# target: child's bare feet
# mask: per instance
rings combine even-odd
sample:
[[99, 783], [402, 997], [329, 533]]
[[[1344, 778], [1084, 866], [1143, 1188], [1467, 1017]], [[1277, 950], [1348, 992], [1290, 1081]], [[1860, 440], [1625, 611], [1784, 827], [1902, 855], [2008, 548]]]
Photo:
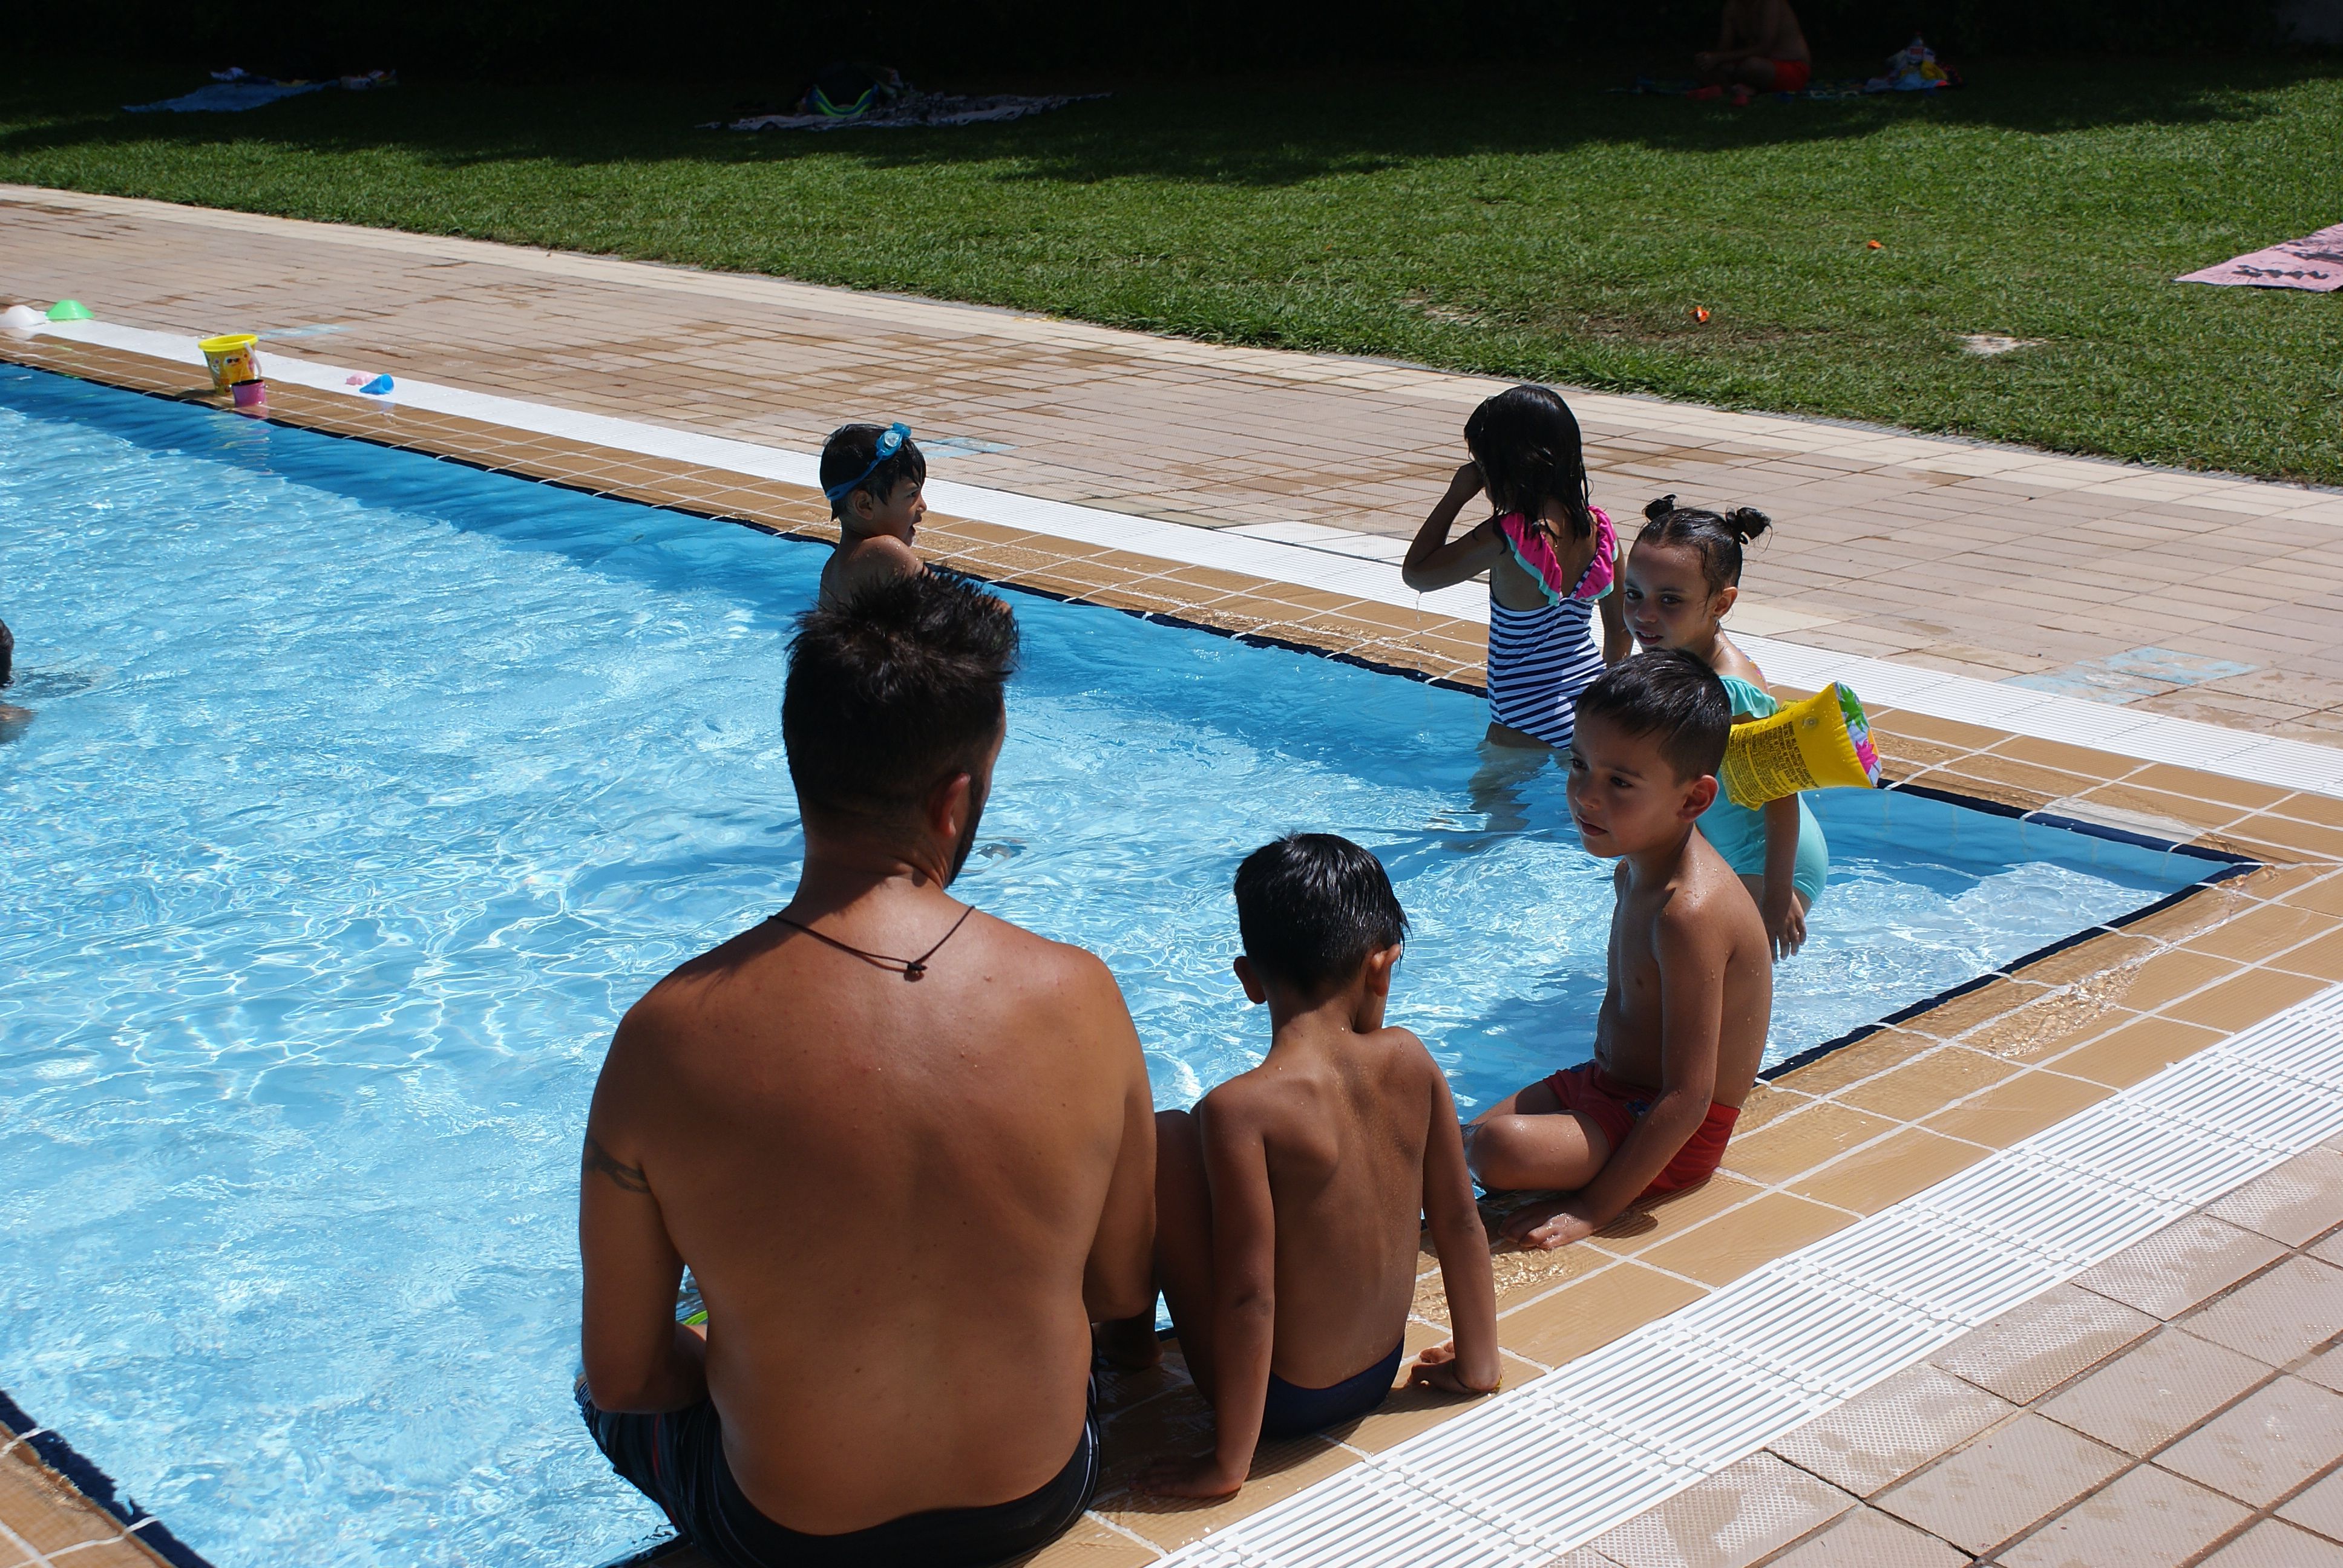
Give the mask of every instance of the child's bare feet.
[[1597, 1228], [1574, 1211], [1574, 1199], [1557, 1199], [1529, 1204], [1507, 1216], [1503, 1227], [1507, 1238], [1526, 1248], [1552, 1250], [1591, 1236]]
[[1152, 1312], [1142, 1316], [1093, 1324], [1093, 1353], [1116, 1368], [1130, 1371], [1146, 1370], [1161, 1362], [1162, 1353]]

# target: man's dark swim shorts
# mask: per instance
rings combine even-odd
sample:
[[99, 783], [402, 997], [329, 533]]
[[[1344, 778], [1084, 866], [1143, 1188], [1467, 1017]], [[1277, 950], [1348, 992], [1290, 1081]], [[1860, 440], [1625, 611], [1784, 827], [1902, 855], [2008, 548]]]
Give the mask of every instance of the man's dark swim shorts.
[[739, 1491], [724, 1455], [719, 1413], [708, 1400], [681, 1411], [655, 1414], [608, 1413], [593, 1404], [581, 1380], [576, 1396], [588, 1430], [616, 1470], [663, 1510], [679, 1533], [726, 1568], [977, 1568], [1033, 1550], [1053, 1540], [1080, 1518], [1097, 1489], [1101, 1467], [1094, 1398], [1072, 1458], [1058, 1475], [1027, 1496], [993, 1506], [926, 1511], [843, 1535], [813, 1535], [791, 1530], [767, 1519]]

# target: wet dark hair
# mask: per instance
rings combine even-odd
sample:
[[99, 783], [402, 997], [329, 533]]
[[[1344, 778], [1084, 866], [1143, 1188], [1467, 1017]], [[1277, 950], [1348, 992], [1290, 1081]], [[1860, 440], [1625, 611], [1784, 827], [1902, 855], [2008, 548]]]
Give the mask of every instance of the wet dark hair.
[[878, 442], [887, 427], [858, 423], [842, 426], [830, 436], [823, 447], [819, 472], [820, 481], [826, 494], [863, 476], [861, 480], [830, 502], [833, 518], [843, 518], [853, 493], [868, 491], [882, 504], [905, 479], [923, 485], [927, 473], [926, 460], [914, 441], [907, 437], [892, 456], [872, 467]]
[[969, 766], [990, 742], [1004, 717], [1004, 686], [1016, 666], [1020, 634], [1005, 605], [967, 578], [933, 567], [916, 576], [871, 583], [833, 608], [818, 608], [800, 616], [791, 647], [780, 716], [789, 767], [802, 809], [900, 823], [940, 779]]
[[1372, 853], [1345, 839], [1327, 833], [1291, 834], [1253, 851], [1241, 865], [1233, 884], [1244, 953], [1262, 975], [1315, 997], [1350, 980], [1372, 953], [1403, 941], [1409, 925], [1383, 865]]
[[1652, 501], [1644, 510], [1648, 520], [1635, 541], [1666, 547], [1685, 546], [1696, 551], [1702, 560], [1704, 578], [1711, 594], [1739, 582], [1743, 568], [1744, 547], [1770, 529], [1770, 518], [1754, 508], [1737, 508], [1722, 514], [1706, 508], [1677, 508], [1674, 494]]
[[0, 621], [0, 688], [7, 685], [13, 680], [13, 657], [15, 643], [13, 635], [4, 621]]
[[1582, 729], [1590, 719], [1600, 719], [1633, 737], [1657, 736], [1661, 754], [1682, 781], [1715, 774], [1722, 765], [1733, 721], [1732, 703], [1718, 676], [1698, 658], [1680, 648], [1643, 652], [1611, 668], [1581, 693], [1575, 703], [1575, 721]]
[[1574, 415], [1560, 395], [1543, 386], [1523, 384], [1494, 396], [1480, 404], [1465, 424], [1465, 441], [1481, 470], [1488, 497], [1502, 512], [1519, 512], [1540, 525], [1542, 509], [1548, 499], [1560, 501], [1568, 516], [1573, 534], [1581, 538], [1592, 537], [1593, 525], [1581, 431]]

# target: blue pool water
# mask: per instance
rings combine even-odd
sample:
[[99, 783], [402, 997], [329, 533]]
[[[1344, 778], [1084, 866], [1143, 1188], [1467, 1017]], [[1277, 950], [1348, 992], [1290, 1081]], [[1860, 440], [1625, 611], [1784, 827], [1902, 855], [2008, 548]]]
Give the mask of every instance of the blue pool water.
[[[0, 749], [0, 1382], [223, 1568], [309, 1563], [579, 1566], [618, 1554], [664, 1527], [592, 1452], [574, 1416], [574, 1167], [590, 1081], [616, 1018], [662, 971], [786, 901], [799, 850], [776, 714], [790, 618], [809, 601], [821, 552], [748, 531], [0, 367], [0, 613], [16, 628], [26, 729]], [[1243, 852], [1283, 829], [1334, 829], [1382, 853], [1416, 923], [1392, 1009], [1440, 1054], [1467, 1107], [1584, 1056], [1601, 980], [1607, 876], [1570, 838], [1555, 770], [1475, 801], [1476, 699], [1315, 658], [1020, 596], [1028, 651], [991, 809], [961, 890], [993, 912], [1101, 951], [1124, 985], [1165, 1104], [1258, 1060], [1265, 1026], [1234, 983], [1230, 874]], [[1806, 953], [1781, 970], [1774, 1055], [1787, 1055], [2200, 877], [2207, 864], [1896, 795], [1821, 799], [1837, 869]]]

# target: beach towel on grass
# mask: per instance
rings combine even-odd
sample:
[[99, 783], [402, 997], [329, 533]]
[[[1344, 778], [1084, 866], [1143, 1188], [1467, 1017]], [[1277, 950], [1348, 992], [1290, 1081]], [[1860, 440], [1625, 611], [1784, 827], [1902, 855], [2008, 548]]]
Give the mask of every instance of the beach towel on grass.
[[2343, 224], [2337, 224], [2298, 239], [2246, 255], [2181, 276], [2177, 280], [2209, 284], [2291, 288], [2325, 292], [2343, 288]]
[[316, 92], [331, 84], [325, 82], [282, 82], [242, 80], [212, 84], [175, 98], [124, 107], [130, 113], [175, 112], [239, 112], [251, 109], [287, 97]]
[[858, 115], [783, 114], [757, 116], [711, 126], [738, 131], [789, 130], [825, 131], [859, 126], [880, 127], [945, 126], [1011, 120], [1109, 95], [1023, 96], [1012, 95], [960, 96], [913, 92]]

